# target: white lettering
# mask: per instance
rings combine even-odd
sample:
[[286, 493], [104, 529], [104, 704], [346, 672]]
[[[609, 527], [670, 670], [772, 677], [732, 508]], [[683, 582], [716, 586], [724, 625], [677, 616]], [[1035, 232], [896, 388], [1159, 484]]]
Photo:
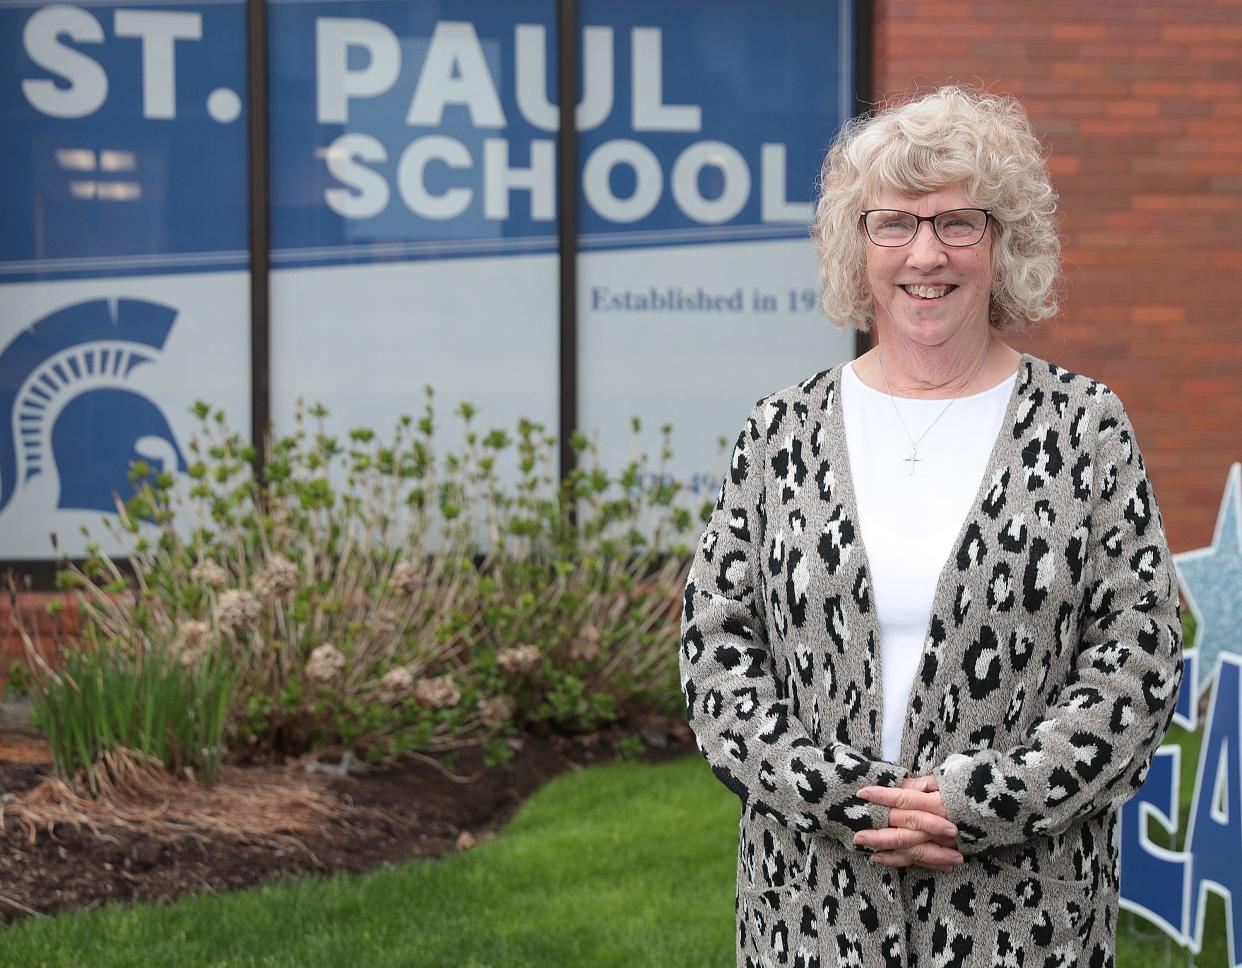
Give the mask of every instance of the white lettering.
[[162, 11], [116, 10], [114, 18], [114, 31], [117, 37], [142, 39], [143, 117], [150, 119], [176, 119], [175, 41], [179, 40], [202, 40], [202, 21], [200, 13], [179, 13]]
[[508, 142], [503, 139], [484, 139], [484, 214], [487, 219], [502, 220], [509, 217], [509, 192], [514, 189], [528, 189], [531, 193], [531, 218], [537, 220], [552, 220], [555, 216], [555, 158], [553, 140], [533, 139], [530, 146], [530, 166], [525, 169], [512, 169], [508, 167]]
[[[396, 83], [400, 67], [400, 48], [396, 35], [385, 25], [365, 19], [320, 17], [316, 22], [317, 118], [320, 123], [348, 123], [350, 97], [370, 97], [385, 93]], [[348, 69], [348, 54], [351, 47], [362, 47], [370, 57], [366, 67], [356, 70]]]
[[402, 154], [397, 171], [398, 189], [408, 208], [415, 213], [428, 219], [447, 220], [461, 215], [470, 205], [473, 195], [470, 189], [462, 187], [451, 188], [438, 195], [429, 194], [425, 185], [424, 172], [429, 161], [437, 160], [454, 169], [469, 169], [472, 165], [472, 159], [466, 147], [457, 140], [442, 136], [427, 136], [411, 142]]
[[387, 206], [390, 194], [387, 182], [383, 176], [358, 162], [386, 162], [387, 155], [383, 145], [374, 136], [363, 134], [344, 134], [334, 140], [325, 153], [328, 170], [339, 181], [345, 184], [348, 188], [330, 188], [325, 191], [325, 202], [332, 211], [346, 218], [367, 218], [380, 214]]
[[761, 149], [761, 219], [764, 223], [775, 222], [787, 222], [808, 223], [811, 217], [812, 208], [809, 202], [791, 202], [786, 199], [786, 145], [779, 143], [764, 143]]
[[22, 79], [22, 92], [32, 107], [46, 115], [59, 118], [80, 118], [94, 113], [106, 100], [108, 89], [107, 75], [97, 61], [61, 42], [62, 33], [78, 43], [101, 43], [104, 39], [103, 29], [97, 19], [85, 10], [56, 4], [34, 12], [27, 21], [23, 33], [23, 42], [27, 56], [37, 65], [68, 82], [68, 88], [58, 87], [54, 81], [46, 79]]
[[461, 104], [467, 108], [474, 126], [484, 128], [503, 128], [506, 122], [494, 81], [488, 69], [478, 37], [472, 24], [468, 22], [438, 22], [431, 38], [428, 52], [417, 82], [406, 120], [408, 125], [440, 126], [445, 107], [450, 104]]
[[[662, 191], [663, 177], [657, 158], [650, 148], [636, 141], [620, 139], [604, 143], [592, 152], [585, 163], [583, 175], [583, 189], [586, 199], [593, 209], [603, 217], [615, 223], [630, 223], [638, 221], [650, 214], [657, 204]], [[635, 191], [626, 199], [619, 198], [611, 191], [610, 174], [617, 164], [628, 164], [634, 172], [636, 183]]]
[[701, 108], [696, 105], [664, 105], [663, 100], [662, 57], [662, 31], [658, 28], [634, 28], [631, 35], [632, 55], [631, 73], [632, 85], [632, 126], [635, 131], [674, 131], [697, 132], [701, 130]]
[[[519, 109], [531, 125], [545, 131], [556, 131], [559, 126], [558, 108], [548, 99], [546, 32], [542, 25], [519, 24], [516, 29], [516, 98]], [[582, 61], [584, 72], [583, 95], [575, 110], [575, 123], [578, 131], [591, 130], [599, 126], [611, 113], [614, 101], [613, 70], [613, 32], [611, 27], [584, 27]]]
[[[674, 164], [671, 182], [673, 196], [678, 205], [689, 218], [704, 224], [717, 224], [729, 221], [742, 210], [750, 194], [750, 173], [745, 161], [738, 151], [726, 143], [715, 141], [696, 142], [682, 152]], [[724, 179], [724, 187], [720, 197], [710, 200], [703, 197], [699, 190], [698, 177], [702, 168], [710, 165], [720, 169]]]

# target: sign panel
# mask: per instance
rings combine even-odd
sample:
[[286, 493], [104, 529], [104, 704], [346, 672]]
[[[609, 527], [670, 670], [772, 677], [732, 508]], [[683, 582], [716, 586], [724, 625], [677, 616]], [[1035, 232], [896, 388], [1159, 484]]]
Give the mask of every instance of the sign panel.
[[[557, 427], [556, 80], [554, 5], [549, 1], [436, 3], [279, 1], [271, 4], [273, 172], [273, 405], [277, 426], [291, 419], [296, 399], [310, 389], [335, 413], [337, 430], [361, 424], [384, 428], [431, 382], [447, 405], [463, 398], [480, 405], [484, 424], [513, 426], [518, 414]], [[654, 453], [658, 424], [675, 423], [678, 457], [666, 470], [701, 490], [718, 484], [716, 437], [731, 435], [755, 397], [806, 376], [808, 360], [825, 367], [852, 353], [852, 332], [836, 330], [819, 314], [812, 247], [807, 238], [811, 190], [824, 148], [852, 107], [852, 4], [789, 0], [761, 6], [742, 2], [677, 6], [593, 1], [581, 5], [580, 156], [580, 426], [598, 433], [603, 464], [618, 471], [630, 455], [630, 416], [641, 416], [651, 431], [641, 443]]]
[[[1181, 592], [1195, 621], [1194, 647], [1185, 652], [1182, 683], [1173, 723], [1197, 741], [1198, 755], [1187, 810], [1181, 811], [1182, 744], [1160, 747], [1141, 789], [1122, 807], [1119, 828], [1121, 859], [1121, 906], [1145, 918], [1177, 943], [1198, 955], [1204, 953], [1209, 895], [1224, 901], [1226, 965], [1242, 967], [1242, 779], [1242, 548], [1242, 464], [1234, 463], [1229, 469], [1211, 546], [1173, 555]], [[1206, 720], [1200, 729], [1197, 714], [1206, 700]], [[1180, 850], [1163, 845], [1180, 833]]]
[[596, 437], [605, 465], [621, 468], [634, 452], [629, 418], [640, 417], [638, 448], [657, 456], [661, 424], [671, 423], [673, 458], [663, 473], [684, 481], [699, 495], [714, 496], [724, 469], [716, 438], [731, 442], [756, 399], [854, 355], [854, 331], [834, 327], [820, 311], [814, 248], [808, 237], [813, 188], [826, 148], [853, 108], [853, 3], [789, 0], [760, 5], [738, 0], [686, 6], [647, 0], [583, 0], [585, 88], [580, 112], [583, 196], [579, 301], [581, 429]]
[[80, 555], [85, 547], [82, 524], [111, 551], [99, 522], [129, 490], [128, 462], [142, 458], [157, 470], [185, 469], [191, 403], [199, 397], [225, 410], [235, 428], [249, 427], [249, 351], [244, 39], [244, 5], [227, 1], [201, 4], [0, 4], [0, 291], [0, 558], [53, 558], [50, 533], [57, 533], [61, 551]]
[[479, 406], [481, 425], [513, 428], [519, 413], [555, 432], [558, 424], [558, 293], [556, 191], [555, 33], [553, 0], [424, 3], [291, 1], [270, 4], [272, 156], [272, 409], [278, 431], [290, 426], [298, 397], [327, 405], [334, 432], [362, 425], [387, 434], [400, 413], [421, 413], [426, 383], [438, 393], [437, 448], [457, 448], [461, 442], [461, 423], [448, 415], [461, 399]]

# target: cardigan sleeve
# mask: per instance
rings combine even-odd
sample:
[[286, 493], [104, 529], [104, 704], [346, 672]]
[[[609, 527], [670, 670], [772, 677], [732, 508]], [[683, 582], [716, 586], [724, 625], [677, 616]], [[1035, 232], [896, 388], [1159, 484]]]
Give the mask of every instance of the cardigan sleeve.
[[753, 809], [790, 828], [837, 839], [852, 850], [854, 831], [888, 827], [889, 808], [860, 799], [856, 791], [868, 785], [897, 786], [909, 771], [885, 762], [872, 760], [850, 746], [836, 741], [823, 748], [814, 743], [777, 683], [775, 664], [764, 619], [759, 579], [763, 526], [762, 495], [764, 472], [763, 408], [760, 400], [740, 432], [713, 511], [698, 544], [684, 590], [679, 666], [686, 716], [698, 748], [719, 780]]
[[1076, 821], [1120, 807], [1140, 787], [1172, 719], [1183, 672], [1181, 616], [1175, 574], [1163, 524], [1128, 415], [1119, 399], [1109, 392], [1099, 427], [1092, 472], [1099, 486], [1086, 528], [1087, 563], [1076, 657], [1065, 686], [1018, 746], [950, 756], [934, 770], [948, 816], [959, 828], [958, 847], [964, 855], [1060, 832]]

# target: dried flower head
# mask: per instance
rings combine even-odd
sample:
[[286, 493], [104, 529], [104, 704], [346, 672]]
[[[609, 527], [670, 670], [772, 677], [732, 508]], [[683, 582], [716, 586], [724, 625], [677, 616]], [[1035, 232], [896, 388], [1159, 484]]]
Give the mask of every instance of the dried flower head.
[[174, 647], [180, 658], [181, 662], [186, 665], [192, 664], [199, 659], [205, 650], [210, 640], [211, 627], [209, 623], [196, 620], [184, 620], [179, 625]]
[[479, 702], [478, 707], [479, 718], [484, 725], [489, 728], [495, 728], [514, 717], [517, 706], [516, 700], [508, 694], [485, 699]]
[[462, 695], [449, 674], [440, 677], [420, 679], [414, 687], [414, 698], [422, 706], [433, 709], [455, 706], [460, 700]]
[[229, 579], [227, 571], [217, 563], [209, 559], [205, 559], [195, 564], [190, 571], [191, 578], [195, 581], [207, 586], [217, 588], [225, 586]]
[[413, 694], [413, 675], [408, 667], [400, 666], [390, 670], [381, 679], [378, 697], [382, 703], [389, 704], [398, 702]]
[[581, 631], [579, 635], [571, 644], [569, 651], [569, 656], [572, 661], [591, 661], [599, 655], [601, 643], [601, 632], [592, 624], [587, 624]]
[[346, 661], [345, 656], [331, 644], [324, 644], [313, 650], [305, 668], [305, 672], [308, 678], [323, 682], [330, 682], [336, 678], [344, 668]]
[[541, 651], [534, 645], [527, 644], [516, 647], [501, 649], [497, 654], [497, 663], [505, 674], [513, 676], [521, 676], [528, 675], [539, 669], [541, 662]]
[[253, 583], [254, 590], [263, 598], [286, 598], [298, 587], [298, 574], [296, 566], [287, 558], [279, 554], [273, 554], [269, 559], [265, 568], [256, 574]]
[[383, 607], [378, 609], [372, 622], [373, 631], [381, 635], [389, 635], [396, 631], [400, 623], [400, 614], [394, 609], [390, 607]]
[[402, 596], [412, 596], [421, 584], [420, 575], [413, 563], [407, 560], [401, 560], [395, 564], [392, 575], [392, 585]]
[[228, 589], [220, 594], [217, 604], [217, 624], [221, 631], [227, 634], [234, 634], [240, 631], [251, 631], [257, 626], [262, 612], [262, 606], [256, 597], [248, 591], [233, 589]]

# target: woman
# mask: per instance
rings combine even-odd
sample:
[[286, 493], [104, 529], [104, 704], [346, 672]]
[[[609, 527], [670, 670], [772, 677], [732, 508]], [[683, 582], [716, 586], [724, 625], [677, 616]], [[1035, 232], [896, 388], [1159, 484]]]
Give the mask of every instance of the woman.
[[1116, 810], [1139, 786], [1172, 717], [1182, 673], [1180, 609], [1163, 525], [1126, 410], [1107, 386], [1007, 346], [1000, 337], [1054, 313], [1059, 251], [1053, 220], [1056, 200], [1029, 119], [1014, 100], [948, 87], [846, 126], [825, 160], [814, 228], [828, 315], [879, 337], [871, 352], [758, 400], [743, 428], [685, 586], [680, 662], [688, 722], [715, 775], [742, 800], [737, 871], [737, 965], [1099, 967], [1113, 964], [1118, 890]]

